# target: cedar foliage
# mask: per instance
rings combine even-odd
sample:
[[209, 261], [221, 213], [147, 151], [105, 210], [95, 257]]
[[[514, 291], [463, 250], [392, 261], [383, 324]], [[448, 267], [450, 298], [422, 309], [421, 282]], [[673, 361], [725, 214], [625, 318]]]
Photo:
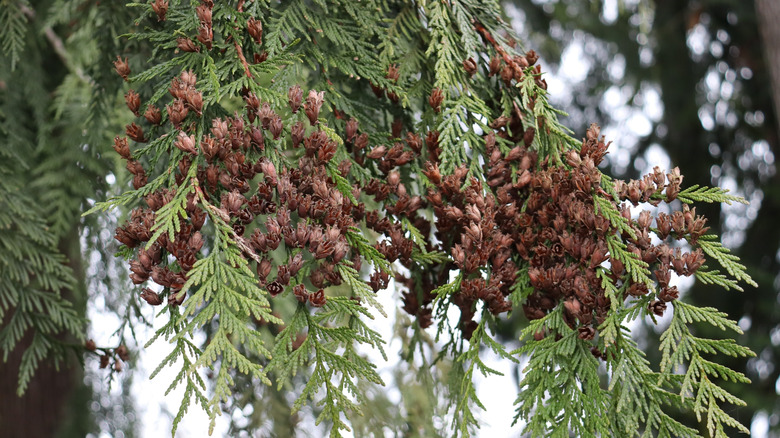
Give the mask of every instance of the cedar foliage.
[[[360, 343], [383, 353], [384, 341], [369, 321], [385, 313], [374, 296], [385, 291], [391, 277], [402, 287], [402, 308], [413, 317], [410, 361], [430, 326], [440, 344], [434, 367], [445, 367], [447, 407], [455, 433], [469, 436], [479, 426], [473, 373], [496, 374], [480, 358], [485, 347], [511, 362], [528, 357], [515, 406], [525, 431], [532, 436], [606, 436], [621, 435], [700, 436], [669, 415], [677, 408], [694, 412], [712, 437], [746, 429], [728, 414], [728, 405], [744, 403], [715, 383], [748, 379], [712, 360], [714, 354], [748, 356], [754, 353], [728, 340], [695, 337], [694, 324], [708, 324], [738, 333], [741, 329], [717, 310], [684, 304], [671, 280], [672, 272], [737, 290], [753, 281], [688, 205], [697, 202], [744, 202], [719, 188], [682, 187], [680, 170], [654, 172], [636, 181], [613, 180], [597, 168], [608, 148], [595, 125], [578, 141], [558, 120], [559, 111], [549, 106], [541, 67], [533, 51], [523, 52], [492, 1], [272, 1], [186, 2], [158, 0], [131, 5], [139, 14], [125, 50], [114, 61], [115, 70], [128, 84], [123, 97], [136, 118], [113, 143], [132, 176], [132, 188], [95, 206], [88, 214], [120, 207], [133, 208], [127, 223], [116, 230], [120, 256], [130, 261], [131, 280], [141, 288], [138, 299], [157, 307], [167, 322], [149, 342], [168, 341], [172, 350], [157, 369], [175, 365], [180, 372], [169, 388], [184, 384], [185, 392], [172, 434], [194, 402], [210, 414], [212, 423], [234, 396], [238, 380], [272, 384], [295, 395], [292, 412], [314, 403], [318, 424], [325, 421], [334, 437], [343, 435], [368, 403], [366, 384], [383, 385], [374, 365], [359, 350]], [[632, 338], [626, 324], [639, 318], [660, 316], [672, 311], [672, 321], [661, 337], [662, 363], [651, 364]], [[530, 321], [519, 337], [523, 346], [512, 352], [494, 338], [496, 323], [520, 308]], [[453, 305], [460, 313], [458, 322], [446, 318]], [[202, 332], [208, 339], [202, 346], [194, 340]]]
[[[686, 185], [732, 185], [732, 189], [751, 201], [751, 206], [711, 204], [700, 205], [697, 211], [709, 218], [708, 225], [739, 256], [758, 285], [740, 294], [720, 294], [717, 287], [698, 282], [684, 293], [687, 303], [716, 307], [730, 314], [728, 318], [743, 322], [744, 334], [731, 336], [758, 353], [758, 357], [725, 359], [719, 362], [744, 373], [753, 381], [748, 385], [734, 385], [733, 392], [749, 404], [735, 409], [732, 415], [746, 420], [780, 412], [776, 389], [780, 368], [760, 365], [779, 362], [780, 346], [770, 342], [778, 322], [776, 273], [780, 271], [780, 260], [776, 259], [780, 230], [775, 225], [780, 205], [780, 198], [772, 195], [779, 181], [774, 158], [778, 156], [778, 129], [773, 94], [769, 92], [771, 52], [763, 49], [778, 46], [761, 33], [763, 22], [755, 2], [720, 1], [644, 2], [610, 10], [605, 2], [600, 6], [565, 0], [549, 3], [518, 1], [513, 4], [525, 15], [523, 37], [544, 53], [544, 58], [553, 64], [567, 48], [583, 47], [586, 79], [572, 86], [571, 98], [562, 108], [570, 114], [565, 123], [576, 132], [584, 131], [592, 119], [605, 124], [614, 115], [613, 123], [623, 117], [604, 104], [605, 90], [619, 88], [628, 101], [638, 102], [657, 93], [664, 112], [656, 119], [649, 114], [647, 135], [627, 132], [621, 143], [635, 157], [643, 157], [659, 145], [674, 164], [685, 170]], [[635, 179], [642, 161], [633, 166], [612, 155], [610, 172]], [[719, 329], [702, 327], [699, 336], [720, 336]], [[715, 108], [727, 110], [727, 119], [715, 116]], [[769, 425], [770, 433], [780, 433], [780, 424]], [[713, 41], [712, 52], [709, 45], [697, 46], [695, 41]], [[658, 349], [648, 344], [649, 358]], [[564, 103], [567, 96], [557, 95], [555, 101]], [[620, 66], [617, 76], [612, 74], [614, 66]], [[754, 120], [753, 114], [766, 115]], [[557, 67], [548, 64], [548, 72]], [[633, 33], [637, 38], [624, 37]]]

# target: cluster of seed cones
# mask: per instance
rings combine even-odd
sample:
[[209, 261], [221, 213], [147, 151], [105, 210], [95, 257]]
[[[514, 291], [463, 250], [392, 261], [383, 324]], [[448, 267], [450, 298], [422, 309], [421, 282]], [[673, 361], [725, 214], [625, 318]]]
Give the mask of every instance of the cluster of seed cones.
[[[658, 168], [641, 179], [627, 182], [619, 180], [606, 187], [601, 186], [606, 181], [597, 166], [604, 159], [608, 147], [595, 124], [589, 129], [579, 151], [570, 151], [565, 157], [565, 163], [552, 163], [549, 159], [539, 160], [537, 153], [528, 147], [533, 141], [534, 130], [527, 130], [511, 149], [502, 151], [496, 144], [496, 136], [510, 138], [502, 128], [513, 121], [507, 120], [486, 137], [485, 182], [469, 176], [465, 165], [450, 175], [441, 175], [436, 151], [438, 134], [434, 131], [427, 133], [428, 156], [423, 173], [432, 186], [424, 198], [409, 195], [398, 177], [399, 169], [382, 165], [388, 150], [384, 146], [376, 148], [367, 155], [379, 161], [378, 167], [387, 169], [386, 181], [372, 180], [364, 190], [382, 203], [386, 218], [369, 220], [370, 227], [390, 237], [378, 247], [390, 261], [398, 260], [415, 275], [395, 277], [406, 287], [403, 293], [403, 309], [417, 317], [422, 328], [432, 324], [433, 290], [448, 281], [450, 269], [458, 269], [463, 277], [459, 291], [452, 295], [451, 302], [461, 309], [460, 328], [467, 339], [477, 326], [475, 316], [480, 302], [495, 315], [512, 310], [510, 295], [519, 275], [526, 275], [530, 291], [522, 295], [524, 314], [530, 319], [538, 319], [562, 305], [565, 320], [584, 339], [593, 339], [609, 311], [611, 303], [597, 274], [599, 268], [628, 296], [643, 296], [653, 291], [656, 298], [649, 303], [649, 311], [662, 316], [668, 302], [678, 298], [679, 292], [670, 282], [673, 272], [681, 276], [693, 275], [704, 262], [702, 250], [684, 251], [685, 244], [674, 244], [673, 240], [694, 242], [706, 231], [706, 220], [684, 205], [682, 210], [669, 214], [661, 212], [654, 219], [649, 209], [632, 215], [629, 204], [654, 206], [675, 201], [682, 179], [677, 169], [665, 175]], [[423, 235], [432, 237], [424, 249], [443, 251], [451, 256], [452, 262], [446, 266], [417, 269], [411, 258], [412, 244], [397, 224], [404, 217], [413, 222]], [[633, 282], [619, 255], [610, 252], [608, 238], [619, 239], [630, 256], [649, 264], [655, 283]], [[620, 231], [606, 213], [597, 207], [596, 196], [615, 207], [625, 221]], [[435, 214], [431, 224], [415, 212], [421, 208], [431, 208]], [[407, 134], [407, 144], [412, 152], [419, 151], [417, 134]], [[393, 147], [403, 151], [401, 143]]]
[[[198, 187], [186, 195], [187, 218], [171, 240], [166, 233], [160, 234], [151, 246], [145, 248], [155, 232], [156, 213], [176, 197], [175, 190], [159, 189], [145, 196], [146, 206], [134, 209], [128, 222], [117, 229], [116, 238], [129, 248], [137, 248], [137, 258], [131, 261], [131, 278], [135, 284], [143, 284], [150, 280], [162, 287], [170, 305], [179, 305], [186, 297], [179, 292], [205, 243], [201, 230], [208, 217], [208, 205], [215, 207], [216, 215], [230, 225], [248, 260], [256, 262], [259, 285], [275, 296], [290, 286], [298, 300], [319, 307], [327, 302], [323, 288], [343, 282], [335, 266], [346, 261], [359, 271], [362, 265], [361, 254], [347, 241], [347, 234], [355, 229], [366, 214], [365, 205], [351, 201], [360, 195], [357, 187], [346, 193], [339, 190], [328, 167], [336, 152], [336, 144], [319, 126], [319, 114], [323, 101], [323, 93], [311, 91], [304, 101], [300, 87], [289, 88], [289, 105], [293, 115], [303, 108], [309, 127], [299, 120], [287, 132], [280, 117], [250, 91], [243, 92], [246, 105], [243, 113], [230, 118], [214, 118], [209, 131], [196, 140], [194, 118], [201, 117], [200, 110], [181, 114], [179, 102], [193, 109], [185, 96], [201, 94], [195, 89], [196, 75], [186, 71], [172, 80], [171, 93], [175, 100], [166, 112], [175, 134], [171, 154], [177, 161], [175, 180], [180, 185], [190, 175], [194, 175], [193, 185]], [[277, 166], [262, 154], [267, 142], [286, 142], [303, 151], [294, 166]], [[116, 137], [114, 146], [134, 175], [134, 185], [138, 190], [148, 183], [144, 166], [132, 154], [126, 138]], [[144, 288], [140, 296], [151, 305], [163, 304], [163, 297], [149, 288]], [[376, 291], [388, 285], [389, 273], [377, 271], [370, 282]], [[141, 126], [132, 123], [127, 129], [129, 137], [139, 143], [146, 142]], [[366, 135], [357, 135], [357, 124], [352, 124], [352, 141], [356, 151], [368, 141]], [[285, 263], [274, 263], [271, 254], [282, 246], [290, 256]], [[128, 102], [131, 111], [137, 114], [137, 94], [130, 92]], [[350, 162], [344, 160], [334, 168], [337, 173], [348, 173]], [[306, 278], [295, 278], [305, 265]], [[282, 139], [283, 131], [290, 134]]]
[[[150, 104], [142, 114], [141, 97], [132, 89], [125, 97], [129, 109], [139, 120], [126, 127], [127, 138], [117, 137], [113, 147], [126, 161], [136, 190], [147, 186], [154, 163], [131, 150], [128, 138], [140, 145], [150, 140], [145, 129], [168, 147], [176, 184], [186, 188], [186, 218], [173, 235], [156, 233], [156, 213], [178, 197], [174, 189], [156, 189], [145, 195], [146, 206], [135, 208], [128, 222], [117, 230], [116, 239], [137, 252], [130, 266], [133, 283], [153, 282], [163, 287], [162, 294], [145, 287], [140, 296], [151, 305], [179, 305], [187, 297], [180, 291], [206, 242], [201, 230], [211, 213], [229, 225], [246, 258], [255, 263], [259, 285], [274, 296], [290, 289], [297, 300], [321, 307], [327, 301], [324, 289], [343, 281], [336, 266], [345, 262], [359, 271], [366, 255], [347, 236], [362, 224], [382, 236], [374, 246], [386, 259], [406, 267], [410, 275], [394, 275], [403, 288], [402, 307], [424, 327], [431, 326], [434, 291], [449, 280], [451, 269], [461, 272], [460, 289], [447, 298], [460, 309], [460, 329], [466, 339], [473, 334], [480, 305], [495, 316], [510, 311], [519, 303], [528, 319], [537, 319], [562, 306], [565, 320], [584, 339], [593, 339], [612, 306], [597, 272], [605, 272], [625, 297], [654, 294], [648, 309], [659, 316], [680, 293], [670, 284], [672, 275], [692, 275], [704, 263], [703, 253], [672, 242], [679, 239], [693, 244], [707, 230], [704, 219], [688, 208], [669, 214], [633, 213], [629, 207], [674, 202], [683, 179], [676, 169], [666, 174], [657, 169], [639, 180], [610, 182], [598, 168], [608, 149], [595, 124], [587, 132], [580, 149], [540, 158], [532, 146], [541, 122], [525, 128], [519, 108], [491, 122], [484, 139], [483, 179], [462, 165], [446, 176], [441, 173], [439, 132], [405, 133], [400, 119], [393, 124], [390, 145], [370, 145], [368, 133], [360, 133], [358, 120], [349, 119], [340, 134], [346, 154], [319, 122], [325, 94], [292, 86], [288, 93], [289, 115], [281, 114], [247, 88], [240, 92], [246, 105], [232, 117], [209, 115], [195, 74], [185, 70], [170, 83], [171, 102], [163, 110]], [[499, 75], [498, 86], [510, 87], [531, 73], [539, 88], [546, 88], [534, 51], [512, 57], [499, 49], [484, 70], [488, 77]], [[196, 8], [201, 30], [195, 40], [181, 38], [177, 48], [186, 52], [212, 49], [211, 1]], [[626, 254], [614, 254], [616, 238], [629, 255], [651, 266], [652, 282], [633, 282], [624, 264]], [[387, 287], [393, 273], [375, 269], [366, 281], [375, 292]], [[415, 260], [415, 253], [444, 252], [451, 261], [433, 266]], [[372, 169], [375, 177], [364, 182], [348, 179], [352, 162]], [[246, 28], [257, 46], [262, 45], [262, 23], [251, 19]], [[436, 114], [445, 100], [442, 90], [433, 89], [427, 102]], [[121, 57], [114, 63], [118, 74], [127, 80], [131, 69]], [[470, 78], [480, 70], [477, 63], [471, 58], [462, 63]], [[376, 95], [398, 102], [396, 93], [374, 86]], [[168, 2], [156, 1], [153, 9], [164, 21]], [[378, 207], [370, 211], [361, 200], [361, 192], [372, 197]], [[398, 68], [391, 66], [386, 76], [392, 84], [399, 80]], [[210, 116], [210, 129], [200, 133], [197, 122]], [[415, 241], [410, 225], [423, 237]], [[614, 206], [611, 217], [602, 202]], [[517, 282], [528, 285], [517, 294]], [[336, 119], [347, 118], [334, 108]], [[479, 29], [489, 42], [492, 35]], [[433, 211], [432, 220], [421, 211]]]

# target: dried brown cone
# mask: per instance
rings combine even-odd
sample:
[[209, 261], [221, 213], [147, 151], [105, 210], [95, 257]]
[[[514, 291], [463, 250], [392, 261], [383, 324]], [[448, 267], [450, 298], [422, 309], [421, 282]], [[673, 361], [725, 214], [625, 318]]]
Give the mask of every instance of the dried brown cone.
[[297, 113], [301, 105], [303, 97], [301, 87], [297, 85], [293, 85], [295, 86], [288, 88], [288, 103], [293, 113]]
[[649, 311], [657, 316], [662, 317], [667, 307], [666, 303], [662, 301], [656, 300], [649, 303], [648, 308]]
[[167, 12], [169, 7], [169, 3], [168, 0], [155, 0], [152, 4], [152, 8], [158, 17], [158, 21], [165, 21]]
[[327, 300], [323, 290], [319, 289], [318, 291], [313, 293], [309, 295], [309, 300], [310, 304], [314, 307], [322, 307], [326, 304]]
[[679, 298], [679, 292], [676, 286], [669, 287], [664, 287], [660, 290], [658, 294], [658, 298], [662, 301], [666, 302], [670, 302], [675, 300]]
[[179, 306], [183, 303], [186, 298], [186, 294], [178, 290], [171, 290], [171, 291], [167, 298], [169, 307], [170, 306], [174, 307]]
[[189, 89], [185, 95], [184, 98], [188, 106], [193, 110], [200, 116], [202, 112], [203, 102], [203, 98], [202, 93], [194, 89]]
[[144, 288], [141, 293], [140, 297], [149, 304], [153, 306], [157, 306], [162, 304], [163, 300], [160, 295], [149, 288]]
[[293, 293], [295, 297], [298, 301], [305, 304], [309, 297], [309, 293], [306, 289], [306, 287], [302, 284], [297, 284], [293, 289]]
[[441, 105], [444, 99], [444, 96], [442, 90], [438, 88], [434, 88], [431, 92], [428, 100], [429, 104], [434, 110], [438, 114], [441, 110]]
[[124, 95], [126, 104], [131, 111], [136, 117], [140, 116], [139, 110], [141, 102], [140, 101], [140, 97], [134, 90], [130, 90]]
[[182, 99], [177, 99], [171, 104], [166, 106], [166, 110], [168, 114], [168, 118], [175, 128], [179, 129], [181, 128], [181, 124], [188, 114], [189, 110]]
[[185, 52], [200, 52], [200, 47], [196, 43], [189, 38], [183, 37], [177, 37], [177, 48]]
[[595, 336], [596, 332], [596, 330], [591, 326], [580, 326], [578, 329], [578, 336], [580, 339], [587, 340], [593, 340]]
[[530, 66], [535, 64], [539, 58], [538, 54], [532, 49], [533, 50], [530, 50], [526, 53], [525, 58]]
[[133, 122], [129, 125], [126, 126], [126, 133], [128, 137], [135, 141], [139, 143], [144, 143], [148, 141], [145, 137], [142, 127], [141, 127]]
[[115, 353], [122, 361], [127, 362], [129, 358], [129, 352], [126, 346], [125, 345], [121, 345], [115, 349]]
[[493, 76], [500, 72], [502, 63], [502, 58], [497, 55], [491, 58], [489, 65], [489, 71], [488, 75], [492, 77]]
[[355, 118], [350, 118], [347, 122], [345, 128], [345, 140], [349, 143], [354, 142], [357, 132], [358, 128], [358, 122]]
[[126, 138], [117, 136], [114, 140], [113, 148], [121, 157], [127, 160], [131, 158], [128, 142]]
[[120, 56], [117, 56], [117, 60], [114, 62], [115, 70], [126, 82], [131, 71], [126, 58], [122, 59]]
[[184, 132], [179, 132], [177, 139], [174, 141], [174, 145], [179, 149], [185, 152], [189, 153], [193, 155], [197, 155], [197, 151], [195, 147], [195, 140], [194, 136], [185, 134]]
[[469, 58], [463, 61], [463, 66], [470, 78], [472, 76], [476, 73], [477, 69], [477, 65], [473, 58]]
[[152, 125], [160, 125], [162, 121], [162, 117], [160, 109], [155, 106], [150, 104], [147, 108], [144, 114], [145, 119]]
[[261, 53], [255, 53], [253, 56], [253, 63], [255, 64], [259, 64], [267, 60], [268, 58], [268, 52], [264, 51]]
[[198, 41], [205, 45], [207, 49], [211, 50], [213, 39], [213, 31], [210, 25], [202, 24], [201, 25], [198, 30], [198, 35], [197, 37]]
[[261, 21], [257, 20], [252, 16], [247, 22], [247, 28], [248, 32], [258, 45], [262, 45], [263, 26]]
[[196, 14], [202, 26], [206, 26], [211, 27], [212, 25], [212, 12], [213, 4], [202, 4], [196, 7]]
[[314, 90], [310, 90], [308, 95], [304, 104], [304, 109], [312, 127], [318, 123], [319, 114], [324, 100], [324, 91], [318, 92]]
[[272, 297], [274, 297], [278, 295], [284, 291], [284, 287], [277, 281], [273, 281], [267, 286], [267, 290]]

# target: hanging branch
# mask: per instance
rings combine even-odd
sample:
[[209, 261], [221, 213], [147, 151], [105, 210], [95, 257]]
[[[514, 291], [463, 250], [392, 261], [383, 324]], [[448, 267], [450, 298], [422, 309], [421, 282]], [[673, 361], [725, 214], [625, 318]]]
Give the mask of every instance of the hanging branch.
[[[133, 86], [125, 100], [137, 119], [113, 145], [133, 176], [134, 190], [95, 207], [133, 205], [130, 220], [116, 231], [136, 284], [157, 283], [163, 292], [140, 296], [151, 305], [167, 304], [168, 324], [156, 335], [175, 342], [171, 358], [183, 357], [187, 388], [177, 426], [192, 397], [206, 408], [213, 424], [242, 374], [295, 394], [294, 412], [312, 401], [335, 437], [350, 429], [350, 419], [364, 411], [363, 383], [384, 384], [359, 348], [360, 343], [381, 352], [384, 341], [367, 323], [375, 311], [385, 316], [376, 294], [386, 294], [392, 277], [401, 292], [401, 308], [415, 319], [413, 340], [434, 324], [444, 345], [437, 357], [449, 363], [447, 400], [456, 434], [469, 436], [478, 425], [475, 373], [495, 374], [479, 357], [485, 345], [507, 361], [528, 360], [515, 404], [528, 435], [630, 436], [641, 431], [669, 436], [694, 436], [698, 433], [669, 416], [669, 408], [688, 410], [706, 420], [708, 433], [719, 436], [731, 428], [746, 431], [723, 405], [744, 403], [712, 382], [715, 378], [745, 382], [743, 375], [701, 357], [705, 351], [746, 357], [754, 354], [726, 339], [701, 339], [690, 334], [692, 323], [708, 323], [738, 332], [738, 327], [716, 310], [682, 304], [671, 273], [738, 289], [738, 282], [754, 284], [738, 260], [707, 234], [706, 222], [688, 203], [744, 201], [721, 189], [683, 188], [680, 170], [654, 171], [638, 180], [612, 180], [598, 169], [609, 147], [595, 124], [577, 141], [557, 119], [560, 112], [549, 104], [542, 70], [535, 52], [519, 53], [494, 1], [421, 2], [417, 7], [382, 8], [386, 3], [322, 2], [210, 2], [172, 5], [160, 0], [141, 7], [141, 18], [158, 18], [131, 38], [156, 47], [145, 71], [132, 76], [127, 60], [118, 58], [115, 70]], [[673, 323], [662, 335], [663, 363], [650, 364], [624, 327], [635, 318], [657, 318], [673, 310]], [[520, 349], [510, 352], [495, 339], [495, 324], [518, 310], [527, 318]], [[205, 396], [199, 371], [215, 370], [213, 392]], [[680, 199], [686, 206], [667, 214], [655, 208]], [[716, 261], [729, 275], [704, 267], [706, 257]], [[206, 333], [207, 343], [195, 348], [195, 333]], [[606, 365], [609, 387], [602, 387], [601, 363]], [[454, 308], [460, 316], [453, 325], [447, 317]]]

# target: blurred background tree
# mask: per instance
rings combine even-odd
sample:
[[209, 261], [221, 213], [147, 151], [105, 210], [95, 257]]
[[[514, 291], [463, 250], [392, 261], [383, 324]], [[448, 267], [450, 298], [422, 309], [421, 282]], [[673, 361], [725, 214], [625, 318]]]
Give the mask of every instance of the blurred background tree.
[[[780, 312], [778, 301], [780, 186], [774, 162], [778, 149], [780, 90], [780, 6], [774, 0], [686, 0], [542, 1], [518, 0], [506, 3], [508, 15], [528, 46], [542, 52], [545, 68], [560, 78], [551, 82], [551, 98], [571, 116], [564, 122], [582, 137], [589, 123], [598, 122], [619, 139], [607, 163], [616, 176], [637, 177], [662, 154], [685, 171], [686, 184], [730, 186], [751, 201], [750, 207], [706, 205], [711, 227], [738, 253], [759, 285], [740, 294], [726, 293], [695, 283], [687, 292], [687, 300], [727, 311], [746, 331], [738, 342], [753, 349], [759, 357], [728, 365], [750, 376], [754, 384], [729, 388], [749, 403], [735, 416], [746, 424], [761, 417], [776, 437], [780, 432], [779, 384]], [[0, 180], [0, 211], [9, 210], [13, 192], [26, 199], [23, 207], [40, 231], [50, 232], [56, 241], [35, 248], [36, 252], [65, 254], [69, 261], [61, 294], [72, 301], [77, 312], [84, 316], [87, 300], [100, 298], [107, 310], [137, 318], [137, 308], [122, 293], [125, 272], [114, 265], [111, 250], [102, 246], [113, 226], [97, 216], [79, 217], [90, 199], [104, 199], [112, 181], [123, 184], [127, 173], [117, 167], [110, 140], [128, 120], [119, 91], [121, 79], [112, 73], [115, 54], [144, 52], [117, 37], [124, 33], [133, 13], [120, 2], [49, 0], [0, 0], [0, 161]], [[45, 366], [36, 374], [22, 400], [14, 397], [23, 347], [33, 341], [31, 333], [0, 365], [0, 423], [4, 436], [81, 436], [94, 431], [133, 436], [132, 399], [107, 394], [93, 363], [83, 374], [78, 366], [57, 370]], [[23, 286], [5, 263], [0, 271], [0, 284]], [[0, 324], [7, 325], [15, 304], [0, 303]], [[516, 327], [506, 327], [507, 339], [516, 340]], [[518, 311], [517, 324], [526, 324]]]
[[[109, 242], [113, 226], [100, 217], [81, 218], [90, 198], [105, 197], [116, 163], [109, 142], [126, 117], [117, 113], [121, 101], [117, 91], [122, 79], [112, 74], [112, 59], [118, 51], [119, 37], [132, 18], [123, 2], [41, 0], [37, 1], [1, 0], [0, 5], [0, 202], [0, 351], [0, 434], [9, 437], [80, 437], [102, 430], [116, 436], [133, 436], [132, 402], [126, 394], [106, 391], [105, 373], [97, 372], [96, 355], [88, 355], [87, 367], [82, 369], [85, 342], [91, 331], [86, 321], [87, 302], [99, 299], [115, 311], [126, 308], [120, 284], [126, 276], [109, 275], [115, 264], [112, 251], [98, 242]], [[18, 397], [19, 380], [42, 359], [23, 396]], [[127, 387], [131, 376], [124, 374], [114, 386]], [[47, 266], [48, 260], [56, 261], [57, 269]], [[62, 303], [56, 295], [63, 297], [71, 306]]]

